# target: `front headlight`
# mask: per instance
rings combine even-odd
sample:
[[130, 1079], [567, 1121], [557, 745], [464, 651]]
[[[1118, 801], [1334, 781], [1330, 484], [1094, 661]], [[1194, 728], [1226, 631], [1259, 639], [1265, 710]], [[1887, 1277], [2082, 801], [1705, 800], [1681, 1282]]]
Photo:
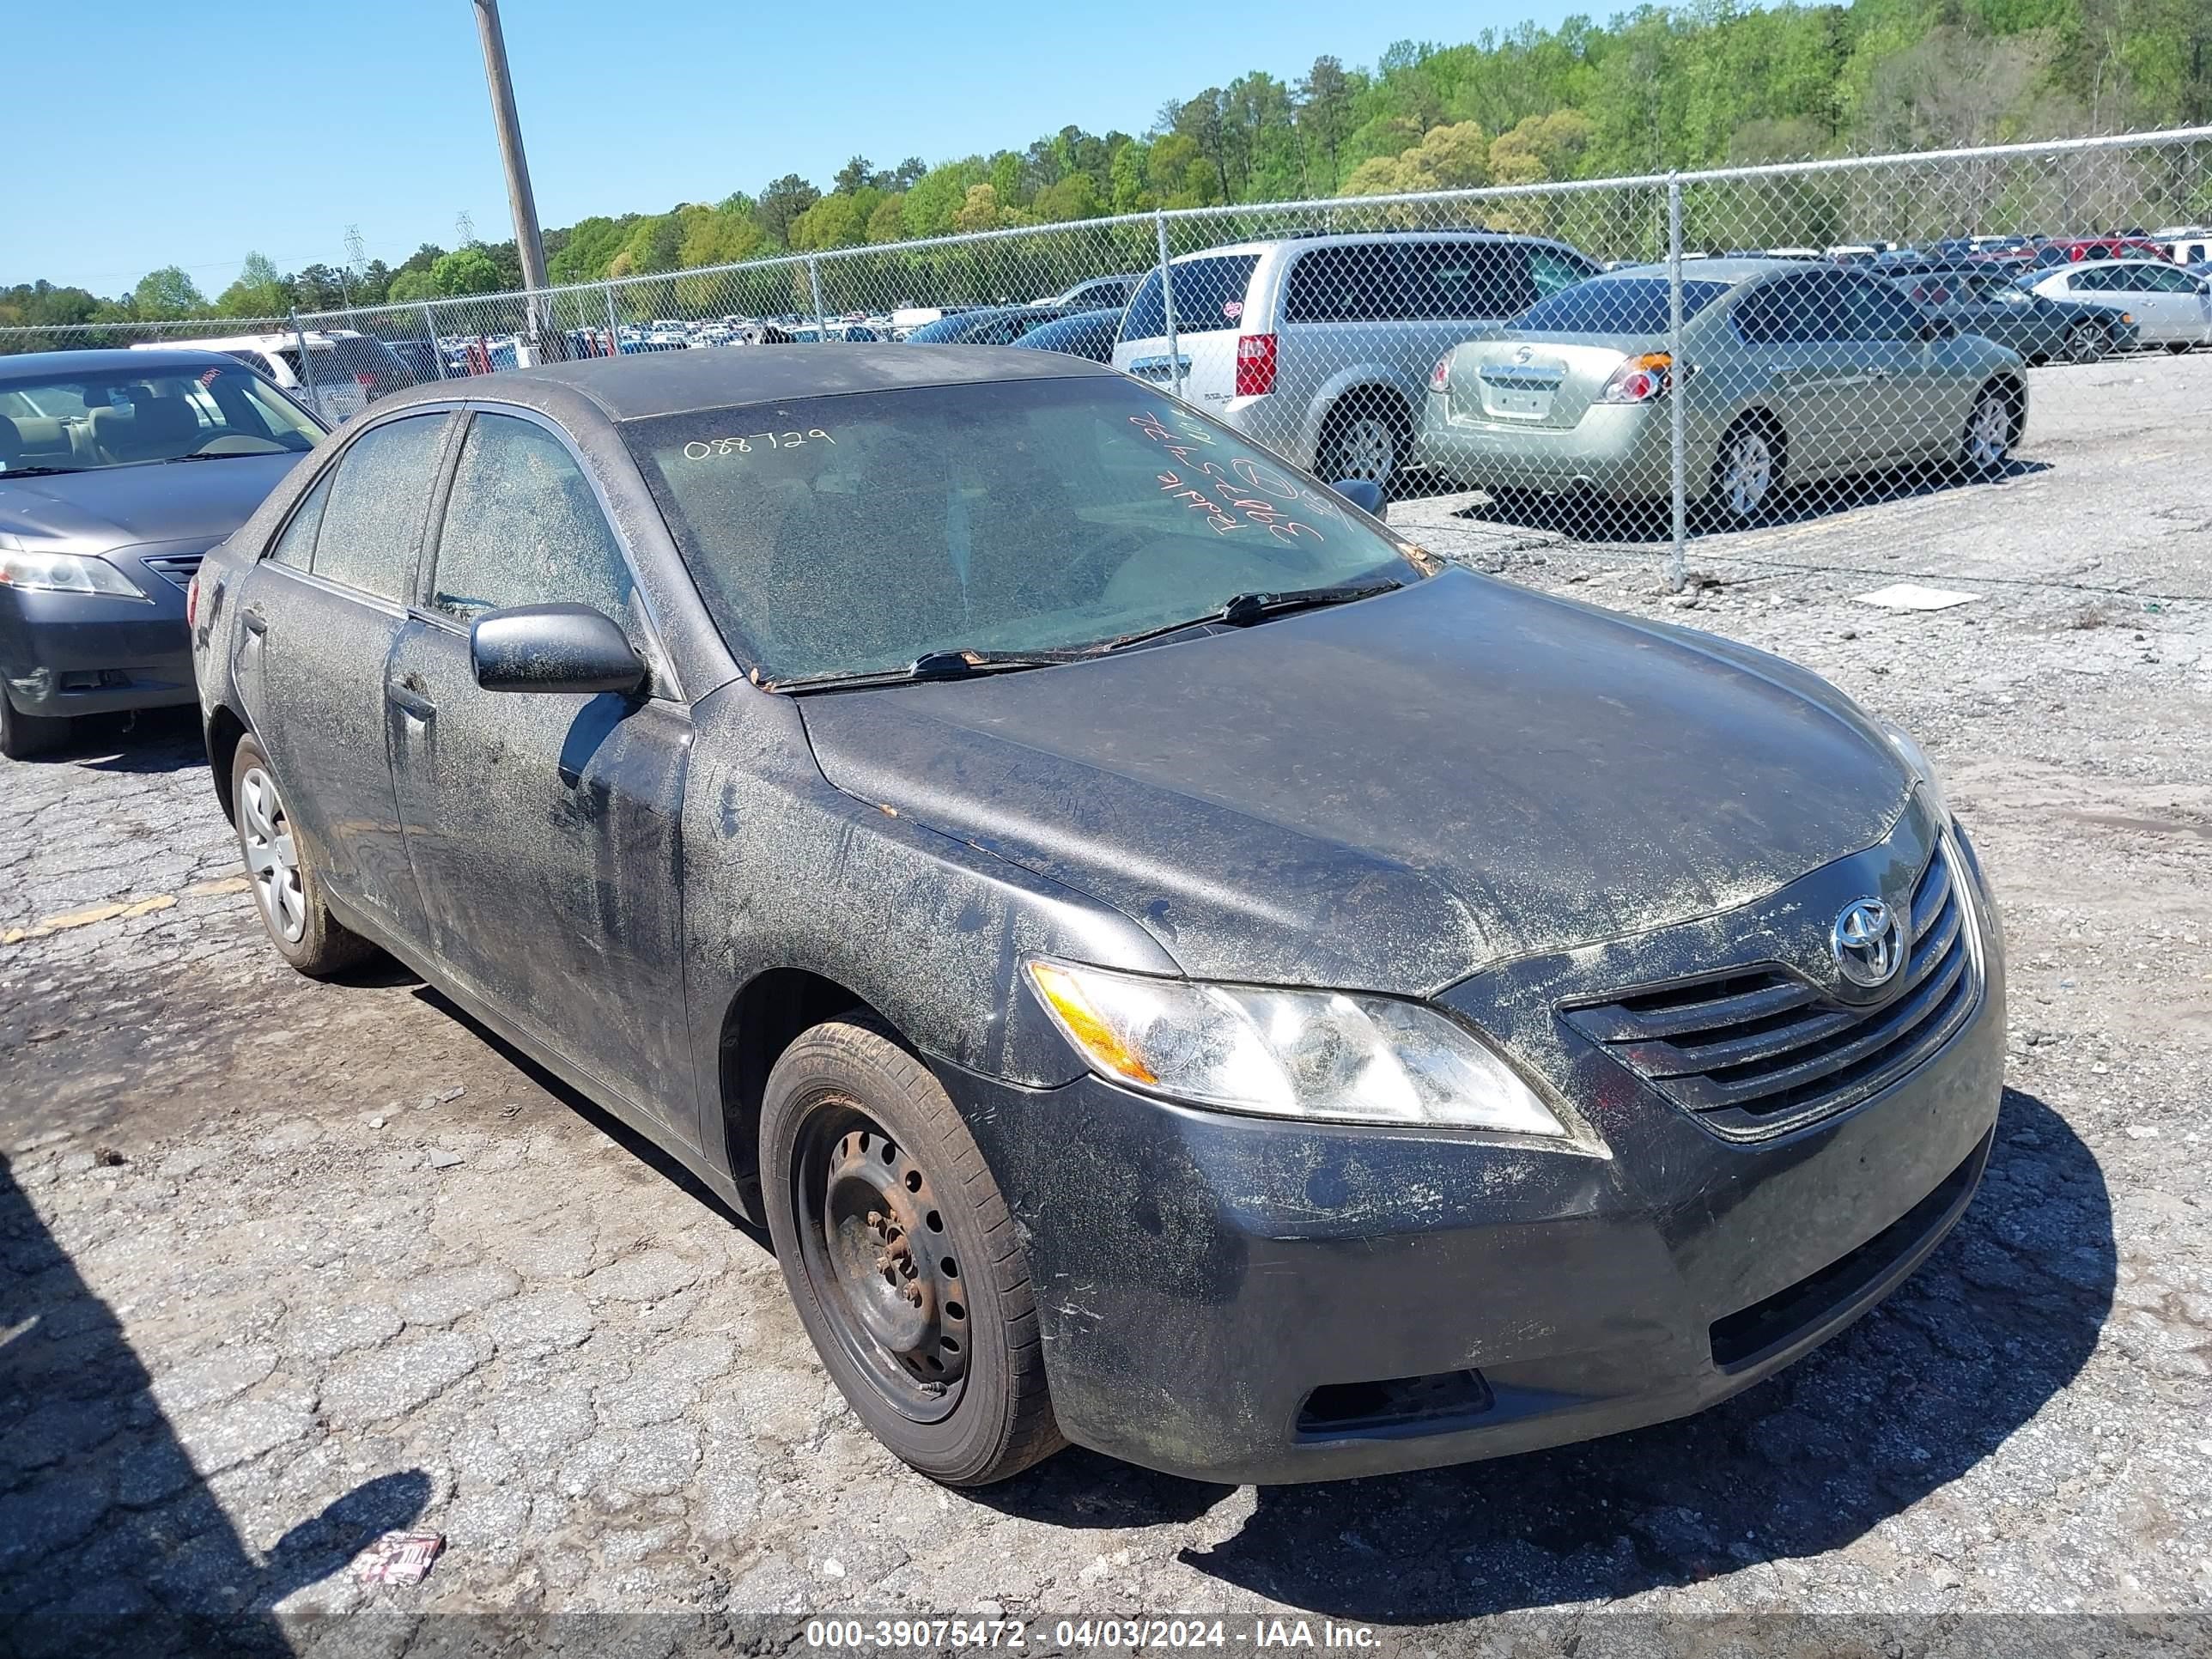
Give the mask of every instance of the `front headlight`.
[[1500, 1058], [1452, 1021], [1424, 1005], [1372, 995], [1212, 984], [1135, 975], [1041, 958], [1027, 964], [1041, 1000], [1063, 1033], [1103, 1078], [1177, 1100], [1239, 1112], [1317, 1121], [1456, 1127], [1555, 1137], [1568, 1133], [1562, 1123]]
[[88, 556], [0, 550], [0, 584], [21, 589], [131, 599], [150, 603], [145, 595], [106, 560]]
[[1949, 823], [1951, 815], [1940, 779], [1928, 757], [1914, 739], [1899, 726], [1883, 720], [1882, 731], [1927, 795], [1940, 823]]

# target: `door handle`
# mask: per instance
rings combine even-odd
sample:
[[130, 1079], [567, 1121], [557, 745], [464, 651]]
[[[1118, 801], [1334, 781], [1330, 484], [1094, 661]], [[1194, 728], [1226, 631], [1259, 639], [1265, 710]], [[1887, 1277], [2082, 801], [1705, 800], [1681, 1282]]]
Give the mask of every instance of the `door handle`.
[[268, 626], [266, 620], [260, 611], [249, 608], [241, 611], [241, 623], [247, 633], [257, 637], [265, 636]]
[[434, 718], [437, 711], [435, 703], [419, 691], [419, 682], [410, 684], [387, 682], [387, 699], [417, 722], [427, 723]]

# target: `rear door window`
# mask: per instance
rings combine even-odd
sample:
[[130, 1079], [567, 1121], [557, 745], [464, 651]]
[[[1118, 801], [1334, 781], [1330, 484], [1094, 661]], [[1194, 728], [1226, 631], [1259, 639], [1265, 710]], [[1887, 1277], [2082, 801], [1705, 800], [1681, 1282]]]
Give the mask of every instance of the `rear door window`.
[[[1401, 249], [1407, 290], [1404, 316], [1420, 320], [1497, 319], [1519, 315], [1547, 291], [1534, 277], [1531, 249], [1519, 243], [1441, 241], [1405, 244]], [[1571, 281], [1587, 273], [1577, 270]]]
[[270, 562], [302, 570], [311, 568], [317, 533], [323, 517], [331, 487], [331, 475], [327, 474], [313, 487], [265, 556]]
[[404, 603], [410, 592], [421, 526], [434, 483], [448, 417], [441, 413], [401, 418], [364, 433], [337, 462], [315, 546], [313, 568], [314, 574], [387, 601]]
[[1848, 281], [1844, 337], [1854, 341], [1888, 343], [1917, 340], [1923, 325], [1923, 313], [1885, 283], [1871, 280]]
[[[1178, 334], [1237, 330], [1242, 326], [1249, 286], [1260, 255], [1252, 253], [1186, 259], [1170, 264]], [[1158, 270], [1147, 276], [1125, 314], [1119, 337], [1125, 341], [1162, 337], [1166, 332], [1165, 298]]]
[[1402, 245], [1369, 243], [1313, 247], [1300, 253], [1291, 267], [1286, 283], [1283, 321], [1287, 324], [1391, 320], [1407, 316], [1402, 275], [1408, 250]]

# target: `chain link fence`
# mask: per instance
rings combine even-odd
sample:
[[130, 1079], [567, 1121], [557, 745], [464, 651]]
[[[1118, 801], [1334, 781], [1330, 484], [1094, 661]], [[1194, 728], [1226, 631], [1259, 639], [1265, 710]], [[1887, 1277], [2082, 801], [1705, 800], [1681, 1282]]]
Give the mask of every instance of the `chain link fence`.
[[2165, 354], [2212, 343], [2212, 127], [2123, 137], [1623, 179], [1179, 210], [871, 246], [566, 287], [245, 321], [0, 331], [0, 351], [203, 341], [245, 356], [330, 418], [343, 417], [396, 387], [560, 360], [668, 350], [895, 341], [1019, 344], [1105, 361], [1209, 412], [1324, 479], [1371, 478], [1396, 494], [1464, 492], [1463, 516], [1541, 527], [1584, 541], [1671, 546], [1678, 575], [1686, 540], [1703, 532], [2032, 467], [2022, 453], [2091, 408], [2111, 418], [2112, 364], [2125, 363], [2124, 416], [2148, 426], [2203, 419], [2201, 385], [2164, 370]]

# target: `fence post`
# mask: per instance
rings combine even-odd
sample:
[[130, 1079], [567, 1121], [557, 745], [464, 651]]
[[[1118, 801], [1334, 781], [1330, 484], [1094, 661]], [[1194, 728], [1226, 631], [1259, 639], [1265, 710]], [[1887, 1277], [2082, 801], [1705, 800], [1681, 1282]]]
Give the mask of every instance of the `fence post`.
[[603, 289], [607, 317], [609, 356], [620, 356], [618, 314], [613, 283], [605, 283]]
[[447, 368], [435, 325], [434, 316], [428, 301], [421, 305], [422, 316], [425, 327], [427, 338], [439, 380], [448, 378]]
[[807, 262], [815, 319], [819, 331], [821, 343], [827, 343], [829, 339], [818, 269], [818, 258], [810, 255]]
[[1679, 173], [1670, 173], [1668, 189], [1668, 280], [1669, 295], [1668, 347], [1670, 360], [1670, 455], [1671, 546], [1667, 576], [1669, 591], [1680, 593], [1686, 584], [1686, 398], [1691, 369], [1683, 358], [1683, 231], [1681, 188]]
[[321, 394], [315, 377], [312, 358], [296, 308], [291, 308], [288, 313], [301, 362], [301, 375], [316, 415], [325, 418]]
[[1163, 288], [1163, 303], [1168, 356], [1174, 395], [1180, 400], [1184, 395], [1184, 377], [1179, 349], [1177, 324], [1172, 288], [1170, 257], [1164, 210], [1155, 210], [1155, 223], [1158, 265]]

